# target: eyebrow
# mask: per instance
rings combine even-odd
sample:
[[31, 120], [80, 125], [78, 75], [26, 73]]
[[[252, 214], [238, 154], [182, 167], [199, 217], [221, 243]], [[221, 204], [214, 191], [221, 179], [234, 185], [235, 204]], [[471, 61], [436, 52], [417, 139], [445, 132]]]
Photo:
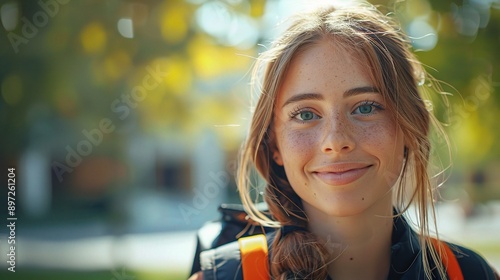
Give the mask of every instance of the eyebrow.
[[305, 100], [324, 100], [324, 99], [323, 95], [316, 93], [304, 93], [302, 94], [298, 94], [291, 97], [286, 101], [284, 103], [282, 107], [282, 108], [292, 103]]
[[[305, 93], [301, 94], [298, 94], [291, 97], [287, 100], [283, 104], [282, 108], [292, 103], [305, 100], [324, 100], [324, 98], [322, 94], [316, 93]], [[353, 88], [348, 90], [343, 93], [343, 98], [348, 97], [360, 94], [367, 93], [379, 93], [379, 90], [377, 88], [373, 87], [365, 86], [367, 87], [361, 87]]]
[[377, 88], [373, 87], [365, 86], [367, 87], [361, 87], [350, 89], [345, 92], [344, 91], [343, 97], [347, 97], [359, 94], [368, 93], [380, 93], [380, 92]]

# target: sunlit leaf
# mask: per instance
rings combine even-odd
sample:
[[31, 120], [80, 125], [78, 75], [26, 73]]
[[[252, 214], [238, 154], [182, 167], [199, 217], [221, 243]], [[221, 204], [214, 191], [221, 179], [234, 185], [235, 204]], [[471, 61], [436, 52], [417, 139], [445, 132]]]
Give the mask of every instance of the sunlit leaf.
[[225, 73], [230, 73], [236, 71], [244, 71], [248, 70], [252, 59], [253, 51], [244, 51], [229, 47], [224, 47], [216, 45], [207, 38], [203, 36], [198, 36], [189, 41], [188, 52], [192, 61], [195, 72], [201, 79], [209, 79], [219, 77]]
[[262, 16], [264, 14], [266, 2], [265, 0], [251, 0], [250, 2], [251, 8], [250, 12], [250, 16], [257, 18]]
[[80, 35], [81, 43], [84, 51], [89, 54], [99, 53], [105, 48], [107, 39], [107, 35], [105, 29], [101, 23], [96, 22], [92, 22], [85, 26]]
[[164, 5], [160, 19], [160, 24], [161, 32], [162, 36], [167, 43], [175, 44], [180, 42], [186, 37], [188, 29], [189, 19], [189, 11], [187, 5], [180, 1], [173, 1]]

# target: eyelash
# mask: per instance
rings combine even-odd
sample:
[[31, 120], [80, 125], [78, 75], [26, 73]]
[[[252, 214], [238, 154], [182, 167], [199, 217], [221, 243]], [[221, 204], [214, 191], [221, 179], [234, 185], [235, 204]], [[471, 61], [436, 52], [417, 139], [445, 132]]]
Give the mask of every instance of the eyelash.
[[[308, 122], [296, 118], [299, 114], [305, 111], [310, 111], [314, 114], [317, 115], [319, 114], [314, 113], [314, 110], [310, 108], [304, 107], [297, 107], [289, 113], [289, 118], [293, 120], [294, 119], [302, 123]], [[357, 104], [353, 112], [362, 106], [367, 106], [367, 105], [371, 106], [375, 108], [375, 110], [385, 110], [385, 109], [380, 103], [373, 101], [369, 100], [365, 100], [360, 103]], [[371, 115], [375, 112], [371, 112], [367, 114], [362, 114], [366, 116]]]
[[[368, 105], [373, 107], [377, 110], [385, 110], [385, 109], [380, 103], [373, 101], [369, 100], [365, 100], [360, 103], [357, 104], [355, 108], [356, 111], [359, 107]], [[367, 114], [363, 114], [367, 116], [372, 114], [375, 112], [371, 112]]]
[[304, 107], [297, 107], [289, 113], [289, 117], [291, 120], [295, 120], [301, 123], [304, 123], [308, 121], [301, 120], [296, 118], [299, 114], [306, 111], [310, 111], [317, 115], [317, 114], [312, 111], [315, 111], [310, 108]]

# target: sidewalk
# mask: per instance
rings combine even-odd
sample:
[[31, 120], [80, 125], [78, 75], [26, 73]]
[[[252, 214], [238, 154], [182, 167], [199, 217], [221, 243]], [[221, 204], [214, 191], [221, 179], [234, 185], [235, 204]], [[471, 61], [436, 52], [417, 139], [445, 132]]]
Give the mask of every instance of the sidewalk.
[[[33, 267], [50, 269], [79, 270], [108, 270], [118, 266], [133, 270], [174, 271], [189, 270], [194, 256], [196, 238], [194, 230], [185, 232], [135, 234], [118, 237], [106, 236], [68, 240], [41, 240], [20, 238], [16, 241], [17, 247], [16, 257], [18, 269]], [[2, 268], [6, 266], [7, 259], [4, 245], [1, 249], [1, 258]]]

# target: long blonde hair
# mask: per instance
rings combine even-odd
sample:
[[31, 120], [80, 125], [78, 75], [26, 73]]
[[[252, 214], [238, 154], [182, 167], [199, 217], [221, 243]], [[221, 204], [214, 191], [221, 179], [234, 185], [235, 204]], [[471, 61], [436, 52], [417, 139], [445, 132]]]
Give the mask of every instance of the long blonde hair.
[[[430, 126], [434, 127], [435, 131], [447, 139], [440, 124], [427, 109], [425, 101], [427, 89], [421, 85], [424, 80], [432, 80], [412, 53], [408, 40], [395, 23], [372, 6], [365, 5], [342, 9], [324, 8], [296, 15], [288, 29], [276, 40], [271, 48], [260, 55], [254, 69], [254, 83], [260, 96], [254, 112], [248, 137], [241, 150], [238, 174], [238, 186], [243, 204], [252, 219], [266, 226], [279, 227], [283, 225], [294, 225], [307, 228], [307, 218], [303, 210], [301, 199], [292, 189], [287, 179], [284, 169], [273, 161], [272, 154], [275, 143], [270, 129], [277, 95], [291, 60], [296, 54], [323, 39], [334, 40], [368, 63], [372, 80], [387, 102], [389, 111], [393, 112], [404, 136], [407, 151], [405, 163], [395, 195], [394, 206], [402, 214], [413, 204], [418, 211], [419, 239], [422, 249], [422, 256], [426, 277], [431, 278], [430, 262], [435, 264], [440, 275], [444, 278], [445, 272], [435, 248], [431, 244], [429, 239], [430, 227], [429, 217], [435, 217], [433, 202], [434, 189], [428, 169], [431, 146], [429, 138]], [[272, 247], [271, 274], [274, 279], [286, 279], [290, 277], [297, 277], [301, 279], [326, 279], [329, 257], [326, 249], [311, 232], [303, 231], [292, 232], [282, 238], [279, 229]], [[259, 187], [253, 185], [251, 175], [254, 167], [265, 182], [265, 191], [264, 198], [268, 205], [270, 214], [272, 218], [256, 209], [251, 193], [253, 189]]]

